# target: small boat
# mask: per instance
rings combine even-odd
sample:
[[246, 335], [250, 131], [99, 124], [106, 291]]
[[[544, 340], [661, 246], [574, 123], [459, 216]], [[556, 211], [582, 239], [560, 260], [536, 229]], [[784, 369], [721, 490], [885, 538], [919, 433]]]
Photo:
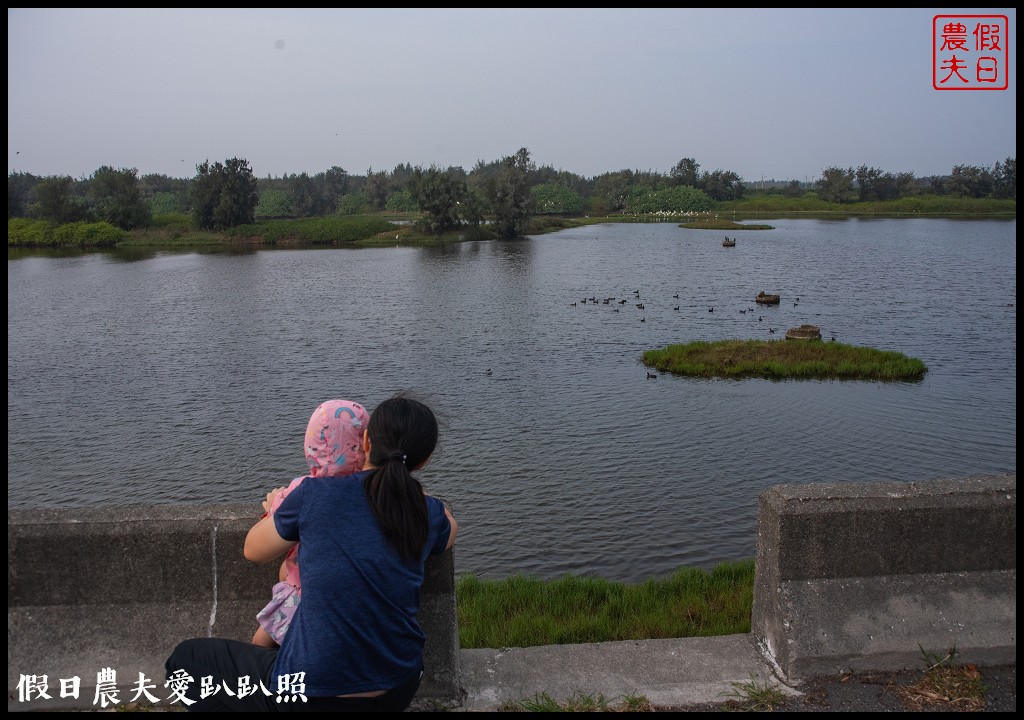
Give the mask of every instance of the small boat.
[[736, 242], [735, 238], [731, 240], [726, 236], [722, 243], [723, 247], [736, 247]]
[[755, 302], [760, 304], [771, 305], [779, 304], [781, 299], [779, 294], [767, 294], [762, 290], [755, 299]]

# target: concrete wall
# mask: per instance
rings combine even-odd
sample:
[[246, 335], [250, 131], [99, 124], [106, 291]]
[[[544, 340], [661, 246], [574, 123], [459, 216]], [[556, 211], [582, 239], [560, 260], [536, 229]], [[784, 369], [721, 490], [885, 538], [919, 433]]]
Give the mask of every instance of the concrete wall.
[[984, 665], [1015, 664], [1016, 506], [1015, 475], [910, 483], [785, 485], [771, 487], [760, 496], [752, 631], [766, 657], [790, 680], [849, 671], [874, 671], [922, 668], [923, 652], [940, 655], [955, 647], [957, 661]]
[[[193, 637], [215, 636], [249, 641], [256, 627], [255, 615], [266, 603], [277, 577], [278, 563], [258, 565], [245, 560], [241, 552], [246, 533], [263, 512], [258, 505], [228, 504], [97, 509], [8, 511], [8, 706], [12, 711], [53, 707], [94, 709], [96, 674], [108, 666], [116, 671], [120, 700], [127, 703], [141, 671], [157, 688], [151, 691], [165, 707], [170, 693], [164, 686], [163, 663], [178, 642]], [[427, 635], [424, 677], [416, 703], [445, 705], [457, 702], [461, 695], [452, 550], [428, 560], [422, 595], [420, 622]], [[51, 701], [34, 697], [28, 705], [19, 702], [18, 683], [22, 675], [47, 675]], [[80, 699], [60, 699], [60, 678], [81, 677]]]
[[[1015, 665], [1016, 498], [1015, 475], [913, 483], [779, 485], [764, 492], [759, 500], [752, 634], [765, 661], [783, 678], [798, 685], [800, 678], [843, 672], [922, 668], [922, 650], [940, 654], [955, 646], [958, 661], [989, 665]], [[97, 673], [108, 667], [116, 670], [120, 702], [128, 702], [140, 672], [150, 680], [163, 708], [171, 694], [163, 686], [163, 662], [177, 643], [185, 638], [212, 636], [249, 640], [256, 626], [255, 614], [268, 600], [278, 564], [255, 565], [242, 558], [243, 537], [262, 511], [253, 504], [95, 509], [8, 511], [8, 706], [12, 711], [53, 707], [93, 709]], [[421, 623], [427, 634], [425, 679], [412, 709], [453, 709], [465, 700], [461, 654], [458, 643], [452, 552], [429, 560], [421, 604]], [[52, 701], [17, 702], [20, 675], [47, 675]], [[81, 677], [79, 701], [59, 698], [60, 678]], [[602, 677], [622, 669], [590, 667], [578, 671]]]

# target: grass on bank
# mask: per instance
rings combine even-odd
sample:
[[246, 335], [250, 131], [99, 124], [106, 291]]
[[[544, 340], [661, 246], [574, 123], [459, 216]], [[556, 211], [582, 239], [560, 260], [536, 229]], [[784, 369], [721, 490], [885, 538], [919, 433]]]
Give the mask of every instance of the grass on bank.
[[945, 655], [940, 657], [921, 648], [922, 657], [926, 666], [923, 677], [917, 682], [910, 685], [899, 687], [897, 691], [904, 703], [918, 711], [937, 707], [965, 711], [977, 711], [983, 709], [986, 703], [985, 696], [986, 687], [981, 674], [973, 664], [958, 665], [954, 662], [957, 652], [955, 647], [951, 647]]
[[777, 380], [786, 379], [828, 379], [896, 381], [920, 381], [928, 370], [922, 361], [897, 352], [816, 340], [723, 340], [719, 341], [697, 341], [685, 344], [677, 344], [643, 352], [642, 363], [662, 372], [685, 376], [708, 378], [715, 377], [737, 379], [754, 377]]
[[770, 230], [775, 229], [774, 226], [765, 224], [743, 224], [727, 219], [712, 218], [712, 219], [701, 220], [685, 223], [681, 223], [679, 227], [687, 229], [730, 230], [740, 231], [741, 230]]
[[750, 632], [753, 596], [754, 564], [752, 560], [719, 564], [709, 571], [684, 567], [668, 577], [631, 585], [599, 578], [569, 576], [549, 581], [519, 574], [502, 580], [485, 580], [470, 574], [460, 576], [455, 583], [459, 639], [461, 648], [498, 648], [682, 637], [702, 637], [745, 633]]
[[[106, 249], [228, 250], [268, 246], [291, 247], [393, 245], [440, 245], [471, 240], [489, 240], [498, 237], [489, 226], [462, 228], [437, 236], [418, 233], [411, 225], [422, 213], [398, 213], [386, 211], [354, 216], [346, 215], [289, 219], [260, 219], [253, 223], [220, 232], [197, 229], [188, 213], [167, 213], [154, 216], [151, 226], [126, 232], [106, 222], [80, 222], [61, 224], [25, 218], [8, 218], [8, 246], [10, 250], [27, 249], [89, 250]], [[679, 225], [686, 228], [724, 230], [773, 229], [767, 225], [745, 225], [733, 222], [736, 217], [766, 215], [789, 217], [896, 217], [919, 216], [978, 218], [1016, 218], [1016, 199], [968, 198], [925, 195], [875, 202], [831, 203], [820, 200], [813, 191], [795, 199], [778, 194], [753, 194], [742, 200], [716, 203], [704, 219]], [[617, 213], [576, 216], [531, 216], [527, 235], [537, 235], [590, 224], [629, 222], [678, 222], [681, 212], [626, 215]]]
[[632, 694], [610, 699], [601, 694], [594, 696], [578, 692], [564, 701], [558, 701], [545, 692], [536, 694], [531, 700], [510, 701], [503, 704], [497, 711], [502, 712], [654, 712], [650, 702], [645, 696]]
[[724, 201], [716, 204], [714, 211], [723, 216], [727, 214], [779, 214], [795, 216], [861, 216], [894, 217], [917, 216], [1016, 217], [1016, 199], [972, 198], [926, 194], [905, 197], [893, 200], [835, 203], [823, 201], [812, 191], [798, 197], [787, 197], [781, 194], [752, 194], [742, 200]]

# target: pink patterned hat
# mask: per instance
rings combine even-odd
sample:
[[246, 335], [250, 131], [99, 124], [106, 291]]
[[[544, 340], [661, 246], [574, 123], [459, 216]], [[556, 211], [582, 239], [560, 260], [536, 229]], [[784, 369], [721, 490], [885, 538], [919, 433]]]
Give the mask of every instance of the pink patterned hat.
[[311, 476], [335, 476], [352, 474], [363, 468], [365, 457], [362, 446], [363, 432], [369, 420], [369, 414], [361, 404], [347, 400], [334, 399], [323, 402], [313, 413], [307, 427], [304, 442], [305, 455]]

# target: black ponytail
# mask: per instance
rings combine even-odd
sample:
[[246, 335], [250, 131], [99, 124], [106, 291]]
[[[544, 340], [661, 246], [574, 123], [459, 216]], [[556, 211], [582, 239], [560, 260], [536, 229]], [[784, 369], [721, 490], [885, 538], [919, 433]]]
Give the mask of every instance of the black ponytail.
[[369, 462], [376, 467], [364, 480], [364, 491], [387, 541], [407, 561], [419, 561], [429, 531], [426, 501], [421, 484], [411, 475], [411, 470], [420, 467], [432, 454], [436, 446], [438, 435], [438, 424], [432, 411], [424, 404], [411, 398], [396, 396], [381, 403], [372, 413], [367, 428], [371, 446]]

